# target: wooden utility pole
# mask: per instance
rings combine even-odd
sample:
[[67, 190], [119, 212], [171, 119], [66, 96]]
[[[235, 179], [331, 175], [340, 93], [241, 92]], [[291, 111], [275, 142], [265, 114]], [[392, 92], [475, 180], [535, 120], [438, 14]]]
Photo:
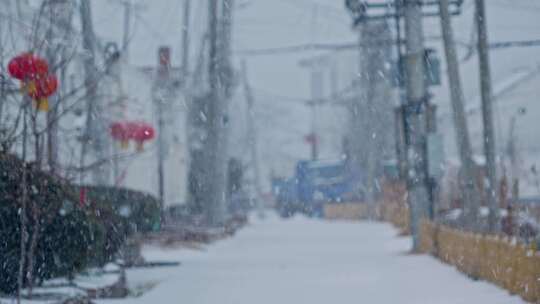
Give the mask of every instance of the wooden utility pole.
[[409, 191], [408, 200], [410, 209], [411, 229], [413, 240], [413, 251], [419, 251], [419, 229], [420, 219], [428, 217], [429, 193], [426, 170], [426, 143], [427, 139], [426, 112], [428, 101], [425, 78], [424, 55], [425, 57], [422, 17], [422, 3], [417, 0], [404, 0], [404, 10], [406, 41], [406, 53], [405, 57], [407, 94], [406, 119], [407, 132], [409, 137], [409, 145], [407, 153], [409, 157], [408, 187]]
[[486, 185], [487, 199], [489, 210], [488, 223], [490, 232], [496, 232], [498, 229], [498, 217], [497, 213], [498, 209], [497, 198], [497, 182], [495, 146], [495, 133], [493, 117], [492, 91], [491, 76], [489, 58], [489, 52], [486, 13], [484, 0], [475, 0], [476, 8], [476, 21], [478, 36], [478, 50], [480, 77], [483, 123], [483, 134], [484, 152], [486, 160], [486, 172], [488, 181]]
[[226, 164], [220, 162], [222, 155], [225, 151], [220, 150], [220, 146], [224, 120], [223, 113], [223, 96], [222, 87], [220, 82], [221, 78], [219, 74], [222, 61], [222, 57], [220, 53], [223, 50], [220, 44], [218, 15], [219, 17], [218, 0], [209, 0], [209, 58], [208, 75], [210, 92], [209, 95], [209, 109], [207, 118], [209, 122], [208, 133], [208, 144], [207, 146], [208, 160], [205, 165], [207, 174], [206, 178], [203, 182], [207, 184], [206, 200], [207, 210], [207, 219], [209, 224], [213, 226], [219, 226], [224, 224], [226, 215], [225, 198], [225, 175]]
[[464, 223], [468, 229], [477, 230], [478, 221], [477, 217], [480, 204], [480, 199], [475, 177], [475, 164], [473, 158], [466, 116], [464, 106], [464, 96], [461, 83], [459, 68], [459, 64], [449, 10], [449, 0], [440, 0], [440, 18], [446, 57], [448, 78], [450, 90], [450, 95], [455, 131], [456, 142], [461, 160], [461, 170], [463, 177], [460, 181], [460, 187], [463, 193]]

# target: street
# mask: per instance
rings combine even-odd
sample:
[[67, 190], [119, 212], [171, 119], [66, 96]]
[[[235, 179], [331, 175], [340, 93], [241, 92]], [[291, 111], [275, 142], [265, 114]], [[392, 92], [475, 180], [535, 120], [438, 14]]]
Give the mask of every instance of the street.
[[[257, 0], [108, 0], [0, 0], [0, 53], [0, 297], [0, 304], [177, 303], [184, 304], [453, 303], [540, 303], [540, 141], [538, 137], [540, 105], [540, 1], [522, 0]], [[255, 216], [268, 208], [266, 217]]]
[[[410, 238], [396, 236], [396, 231], [387, 224], [372, 222], [353, 223], [312, 220], [300, 217], [285, 221], [269, 215], [265, 220], [252, 219], [251, 224], [232, 238], [209, 246], [203, 250], [145, 248], [145, 256], [150, 260], [177, 260], [182, 263], [181, 267], [132, 270], [127, 274], [131, 286], [156, 286], [141, 297], [124, 299], [121, 303], [190, 303], [194, 304], [291, 303], [415, 303], [446, 303], [450, 304], [481, 303], [499, 304], [525, 303], [520, 299], [493, 285], [481, 281], [475, 282], [450, 267], [428, 256], [409, 254]], [[97, 303], [120, 303], [111, 300]]]

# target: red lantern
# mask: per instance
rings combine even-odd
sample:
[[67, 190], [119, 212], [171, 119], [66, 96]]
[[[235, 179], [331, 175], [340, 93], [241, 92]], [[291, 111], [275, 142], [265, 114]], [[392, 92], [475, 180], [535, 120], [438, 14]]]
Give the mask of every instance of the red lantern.
[[48, 111], [49, 107], [48, 98], [55, 93], [58, 87], [58, 81], [55, 75], [48, 74], [49, 72], [49, 67], [47, 61], [44, 59], [31, 53], [22, 53], [11, 60], [8, 65], [8, 70], [11, 76], [17, 79], [21, 80], [21, 89], [30, 96], [34, 101], [36, 108], [41, 111]]
[[48, 74], [49, 70], [48, 64], [46, 60], [31, 53], [24, 53], [16, 57], [11, 60], [8, 65], [8, 71], [11, 76], [22, 81], [27, 81]]
[[137, 122], [127, 121], [129, 122], [125, 122], [125, 124], [126, 134], [129, 139], [135, 139], [135, 134], [140, 125], [141, 124]]
[[136, 123], [132, 137], [136, 143], [137, 145], [137, 149], [138, 151], [142, 151], [144, 147], [144, 143], [147, 141], [152, 140], [155, 136], [155, 131], [153, 127], [145, 123]]
[[25, 74], [27, 74], [23, 71], [25, 70], [24, 64], [22, 58], [18, 57], [15, 57], [9, 62], [8, 67], [8, 71], [10, 75], [14, 78], [21, 80], [25, 79]]
[[110, 125], [110, 133], [112, 138], [120, 142], [120, 145], [122, 149], [127, 149], [129, 146], [129, 140], [130, 138], [126, 124], [127, 123], [121, 122], [115, 122]]
[[24, 85], [27, 92], [30, 97], [35, 100], [38, 110], [44, 111], [48, 111], [49, 107], [48, 97], [49, 97], [55, 93], [58, 87], [58, 81], [55, 75], [50, 75], [42, 76], [38, 77], [33, 80], [29, 81]]

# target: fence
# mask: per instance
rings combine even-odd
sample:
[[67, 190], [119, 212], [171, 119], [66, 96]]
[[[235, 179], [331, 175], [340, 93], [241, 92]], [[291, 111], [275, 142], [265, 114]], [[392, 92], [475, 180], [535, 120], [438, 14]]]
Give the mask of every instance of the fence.
[[400, 230], [401, 234], [410, 234], [409, 214], [407, 202], [407, 192], [404, 183], [398, 182], [384, 182], [382, 189], [382, 196], [377, 212], [379, 217], [384, 221], [390, 222]]
[[540, 304], [540, 254], [535, 248], [516, 243], [508, 238], [470, 233], [435, 224], [428, 221], [422, 221], [420, 232], [421, 252], [429, 253], [460, 270], [473, 278], [489, 281], [513, 293], [519, 295], [525, 300]]
[[367, 203], [330, 203], [324, 205], [324, 211], [323, 209], [325, 219], [332, 220], [356, 220], [365, 219], [369, 218], [369, 209]]

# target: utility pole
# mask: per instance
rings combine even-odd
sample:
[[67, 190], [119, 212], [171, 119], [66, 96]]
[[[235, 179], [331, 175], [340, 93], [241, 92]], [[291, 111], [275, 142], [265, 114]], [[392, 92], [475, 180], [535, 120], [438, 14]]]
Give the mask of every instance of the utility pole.
[[[111, 42], [106, 45], [104, 52], [104, 60], [107, 65], [107, 76], [111, 79], [104, 85], [108, 88], [112, 95], [116, 95], [116, 100], [112, 103], [107, 115], [108, 121], [118, 121], [125, 120], [126, 116], [126, 108], [125, 108], [128, 98], [124, 91], [122, 72], [123, 67], [128, 64], [127, 59], [123, 56], [125, 55], [122, 50], [126, 51], [126, 48], [119, 49], [118, 44]], [[121, 173], [122, 162], [119, 157], [120, 150], [118, 144], [112, 144], [112, 151], [113, 185], [120, 186], [122, 182], [122, 176], [125, 175], [127, 168]]]
[[[71, 34], [72, 8], [72, 4], [66, 0], [59, 0], [55, 1], [50, 1], [47, 6], [48, 18], [49, 27], [47, 31], [47, 39], [51, 44], [47, 45], [45, 53], [48, 63], [61, 73], [61, 80], [66, 80], [62, 78], [65, 76], [65, 66], [61, 67], [57, 65], [65, 59], [66, 51], [66, 47], [59, 47], [58, 43], [54, 43], [54, 37], [64, 37], [71, 38]], [[49, 98], [50, 109], [47, 113], [47, 157], [49, 169], [53, 175], [56, 173], [59, 159], [58, 122], [58, 104], [60, 100], [59, 92]], [[67, 33], [61, 33], [60, 30], [65, 30]]]
[[310, 145], [311, 153], [311, 160], [317, 160], [319, 157], [319, 136], [317, 128], [317, 106], [322, 102], [324, 91], [324, 70], [327, 64], [324, 59], [317, 58], [313, 60], [304, 60], [300, 61], [300, 66], [308, 69], [310, 80], [310, 93], [311, 99], [305, 104], [309, 107], [310, 113], [310, 133], [305, 136], [305, 141]]
[[221, 99], [219, 103], [220, 117], [220, 135], [218, 138], [219, 149], [217, 166], [221, 169], [217, 172], [221, 174], [217, 180], [220, 184], [221, 202], [223, 205], [224, 214], [226, 219], [228, 212], [228, 206], [229, 202], [227, 198], [226, 191], [228, 182], [229, 162], [228, 146], [229, 128], [229, 119], [228, 106], [232, 97], [236, 84], [236, 74], [233, 68], [231, 59], [232, 53], [232, 29], [235, 0], [223, 0], [221, 8], [221, 15], [219, 44], [220, 48], [219, 63], [219, 81], [222, 88]]
[[511, 184], [512, 190], [512, 205], [519, 199], [519, 182], [520, 174], [518, 158], [517, 143], [518, 139], [515, 130], [518, 117], [527, 113], [527, 109], [521, 106], [516, 113], [511, 117], [508, 137], [507, 150], [507, 154], [509, 158], [511, 167], [511, 172], [512, 180]]
[[191, 6], [191, 0], [184, 0], [183, 15], [182, 39], [182, 75], [184, 83], [187, 81], [187, 76], [189, 73], [189, 68], [190, 34], [190, 28], [191, 22], [190, 24]]
[[317, 125], [318, 118], [317, 103], [323, 98], [324, 82], [323, 73], [318, 63], [314, 63], [311, 67], [311, 79], [310, 83], [311, 87], [311, 101], [309, 104], [311, 112], [311, 132], [308, 137], [308, 141], [311, 146], [311, 159], [316, 161], [319, 157], [319, 137]]
[[157, 150], [157, 164], [158, 186], [158, 197], [160, 205], [161, 214], [163, 215], [165, 200], [165, 178], [164, 174], [165, 148], [165, 138], [164, 134], [165, 130], [164, 119], [164, 104], [170, 102], [171, 90], [170, 70], [171, 64], [171, 51], [169, 47], [160, 47], [158, 51], [158, 61], [157, 76], [153, 91], [153, 99], [157, 121]]
[[208, 74], [210, 91], [209, 96], [208, 123], [208, 139], [207, 150], [209, 161], [205, 163], [208, 178], [204, 182], [208, 184], [207, 200], [208, 208], [207, 218], [210, 225], [215, 226], [221, 226], [225, 223], [227, 216], [227, 201], [226, 196], [228, 156], [227, 149], [227, 141], [228, 115], [227, 110], [228, 102], [231, 96], [234, 83], [234, 75], [230, 60], [231, 50], [232, 16], [234, 5], [234, 0], [223, 0], [222, 7], [218, 6], [218, 0], [209, 0], [209, 61]]
[[[309, 103], [311, 114], [311, 131], [307, 138], [307, 140], [311, 147], [311, 159], [315, 160], [319, 159], [319, 136], [317, 128], [318, 114], [317, 104], [323, 98], [324, 92], [324, 73], [323, 69], [326, 69], [319, 62], [315, 62], [309, 66], [311, 74], [311, 79], [310, 83], [311, 87], [311, 102]], [[317, 39], [317, 28], [319, 24], [319, 7], [315, 2], [312, 7], [310, 39], [312, 43], [315, 43]]]
[[391, 123], [392, 117], [387, 114], [392, 109], [390, 77], [389, 72], [384, 66], [391, 61], [391, 51], [390, 46], [376, 45], [378, 39], [391, 40], [391, 34], [388, 22], [385, 19], [361, 24], [359, 28], [361, 42], [365, 44], [360, 49], [359, 60], [362, 83], [360, 100], [362, 108], [363, 117], [356, 117], [362, 124], [361, 133], [356, 135], [360, 138], [359, 146], [363, 145], [362, 150], [361, 167], [366, 170], [367, 178], [365, 185], [366, 189], [366, 201], [368, 205], [370, 218], [374, 216], [375, 206], [376, 179], [383, 160], [387, 157], [385, 147], [391, 144], [388, 140], [390, 131], [388, 127]]
[[406, 116], [408, 129], [407, 132], [409, 137], [408, 158], [409, 167], [408, 178], [409, 189], [408, 202], [411, 209], [410, 217], [411, 229], [413, 240], [413, 251], [418, 251], [419, 247], [419, 229], [420, 219], [428, 217], [429, 194], [429, 190], [427, 186], [426, 161], [426, 135], [427, 131], [426, 120], [426, 110], [428, 101], [425, 78], [425, 74], [424, 55], [425, 57], [422, 17], [422, 3], [417, 0], [404, 0], [404, 7], [405, 28], [406, 36], [406, 56], [405, 54], [407, 97]]
[[124, 63], [129, 63], [129, 43], [130, 35], [131, 17], [133, 6], [133, 5], [130, 0], [124, 0], [124, 23], [122, 47], [122, 55]]
[[497, 180], [496, 165], [494, 124], [493, 117], [492, 92], [491, 76], [489, 58], [489, 52], [486, 13], [484, 0], [475, 0], [476, 10], [476, 21], [478, 36], [478, 50], [480, 77], [483, 121], [483, 133], [484, 152], [486, 159], [486, 170], [488, 182], [486, 186], [488, 207], [489, 207], [488, 226], [489, 232], [497, 232], [498, 228], [498, 217], [497, 213], [498, 209], [497, 198]]
[[[187, 142], [189, 157], [189, 166], [187, 180], [187, 192], [186, 199], [191, 215], [208, 215], [208, 181], [205, 169], [209, 160], [209, 152], [207, 148], [208, 140], [207, 136], [202, 136], [202, 134], [208, 134], [209, 127], [208, 114], [210, 97], [205, 91], [203, 81], [203, 77], [206, 64], [206, 51], [208, 48], [209, 36], [207, 32], [202, 37], [198, 52], [197, 61], [192, 68], [191, 77], [185, 79], [185, 89], [184, 94], [188, 106], [187, 113], [186, 128]], [[184, 50], [183, 57], [187, 59], [188, 49], [185, 43], [183, 45]]]
[[[227, 116], [228, 110], [228, 103], [232, 97], [233, 91], [236, 86], [236, 76], [231, 62], [232, 52], [232, 27], [234, 6], [235, 0], [223, 0], [221, 9], [222, 13], [221, 17], [219, 41], [220, 48], [219, 57], [219, 71], [220, 82], [223, 88], [224, 98], [224, 102], [222, 103], [223, 115]], [[227, 127], [227, 123], [223, 126]]]
[[464, 225], [474, 231], [478, 229], [478, 212], [480, 204], [480, 199], [475, 179], [475, 164], [473, 158], [466, 116], [464, 106], [464, 96], [460, 76], [459, 65], [449, 10], [449, 0], [440, 0], [440, 18], [446, 57], [450, 92], [450, 96], [453, 113], [456, 141], [462, 166], [461, 169], [464, 177], [460, 180], [461, 184], [459, 188], [463, 191]]
[[222, 63], [220, 51], [223, 51], [220, 44], [219, 34], [218, 9], [218, 0], [209, 0], [209, 61], [208, 72], [210, 93], [209, 94], [209, 109], [207, 118], [209, 122], [207, 151], [209, 160], [206, 163], [207, 179], [203, 182], [207, 183], [207, 219], [209, 224], [213, 226], [220, 226], [224, 224], [226, 211], [225, 202], [225, 164], [220, 162], [222, 156], [221, 153], [226, 153], [226, 151], [222, 151], [220, 146], [224, 122], [223, 111], [224, 101], [221, 83], [220, 68]]
[[164, 99], [156, 100], [157, 108], [158, 135], [158, 148], [157, 157], [158, 161], [157, 163], [158, 185], [158, 196], [160, 207], [161, 214], [163, 215], [165, 200], [164, 177], [164, 142], [163, 129], [164, 131], [163, 106]]
[[258, 158], [257, 139], [257, 133], [254, 116], [255, 116], [253, 107], [255, 102], [252, 91], [250, 84], [249, 86], [246, 62], [244, 60], [242, 63], [242, 75], [245, 95], [247, 103], [247, 116], [248, 140], [250, 148], [251, 154], [251, 159], [254, 177], [254, 187], [256, 191], [255, 204], [260, 217], [264, 217], [264, 212], [262, 202], [262, 193], [260, 181], [260, 170]]
[[[186, 128], [187, 148], [189, 163], [188, 167], [186, 188], [187, 190], [186, 201], [190, 207], [190, 213], [197, 214], [201, 212], [200, 199], [200, 180], [196, 177], [200, 176], [200, 169], [202, 165], [200, 158], [201, 154], [199, 149], [195, 149], [195, 143], [193, 137], [196, 130], [202, 128], [200, 121], [200, 104], [196, 104], [196, 99], [191, 93], [194, 89], [189, 78], [190, 72], [189, 62], [190, 50], [191, 7], [191, 0], [184, 0], [182, 34], [182, 52], [181, 67], [182, 91], [185, 102], [187, 106], [186, 122], [185, 124]], [[201, 137], [196, 140], [201, 142]]]
[[[106, 141], [104, 137], [104, 131], [100, 125], [97, 116], [103, 112], [101, 101], [97, 94], [98, 86], [98, 73], [95, 58], [95, 35], [93, 25], [90, 0], [81, 0], [80, 7], [81, 23], [83, 38], [82, 43], [85, 51], [84, 56], [85, 86], [86, 93], [87, 115], [86, 127], [81, 150], [81, 168], [84, 167], [88, 146], [91, 142], [95, 157], [98, 161], [102, 161], [105, 155]], [[106, 184], [107, 177], [102, 165], [99, 165], [92, 169], [93, 180], [95, 184], [102, 185]], [[81, 183], [84, 178], [81, 177]]]

